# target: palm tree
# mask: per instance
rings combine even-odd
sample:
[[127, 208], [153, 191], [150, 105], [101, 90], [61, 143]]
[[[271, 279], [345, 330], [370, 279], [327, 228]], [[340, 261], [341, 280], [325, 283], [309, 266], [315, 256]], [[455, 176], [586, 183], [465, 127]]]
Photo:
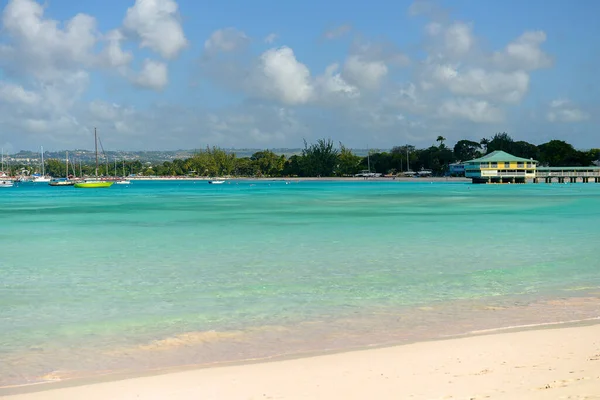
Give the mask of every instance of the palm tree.
[[440, 136], [437, 137], [436, 141], [440, 143], [439, 147], [442, 148], [444, 147], [444, 141], [446, 141], [446, 137], [445, 139], [444, 137], [440, 135]]
[[487, 147], [490, 141], [486, 138], [482, 138], [480, 141], [480, 144], [485, 147], [485, 150], [487, 154]]

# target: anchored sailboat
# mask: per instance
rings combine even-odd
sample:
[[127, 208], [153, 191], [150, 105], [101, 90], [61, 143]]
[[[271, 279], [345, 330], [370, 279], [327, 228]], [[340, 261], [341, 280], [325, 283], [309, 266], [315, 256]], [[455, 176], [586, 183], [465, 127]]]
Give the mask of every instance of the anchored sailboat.
[[13, 181], [10, 179], [9, 174], [7, 174], [4, 170], [4, 157], [3, 148], [2, 150], [1, 158], [0, 171], [0, 187], [4, 188], [13, 187], [14, 185]]
[[41, 168], [42, 172], [40, 176], [34, 176], [33, 180], [31, 180], [35, 183], [46, 183], [51, 181], [51, 177], [47, 176], [46, 177], [45, 168], [44, 154], [43, 145], [40, 149], [41, 159]]
[[69, 179], [69, 170], [68, 172], [69, 165], [68, 150], [66, 153], [66, 175], [64, 179], [61, 178], [53, 179], [49, 182], [50, 187], [51, 186], [74, 186], [75, 182]]
[[83, 182], [75, 183], [74, 186], [76, 188], [107, 188], [113, 185], [114, 181], [103, 181], [98, 178], [98, 145], [97, 147], [98, 142], [96, 128], [94, 129], [95, 143], [95, 179], [88, 179]]

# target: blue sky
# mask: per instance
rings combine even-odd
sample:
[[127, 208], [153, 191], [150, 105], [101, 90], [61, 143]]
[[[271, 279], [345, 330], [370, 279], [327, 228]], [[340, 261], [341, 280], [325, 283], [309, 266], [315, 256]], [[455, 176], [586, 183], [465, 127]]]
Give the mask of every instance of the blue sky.
[[209, 145], [258, 148], [301, 147], [303, 139], [328, 137], [352, 147], [387, 148], [408, 142], [422, 148], [432, 144], [440, 134], [451, 144], [463, 138], [478, 140], [504, 130], [517, 139], [539, 144], [554, 138], [565, 140], [580, 148], [599, 147], [600, 88], [595, 74], [600, 68], [600, 23], [600, 3], [590, 0], [574, 1], [415, 1], [325, 2], [146, 0], [113, 0], [81, 2], [72, 0], [3, 0], [0, 39], [0, 143], [6, 150], [90, 148], [93, 128], [98, 127], [106, 147], [117, 149], [179, 149]]

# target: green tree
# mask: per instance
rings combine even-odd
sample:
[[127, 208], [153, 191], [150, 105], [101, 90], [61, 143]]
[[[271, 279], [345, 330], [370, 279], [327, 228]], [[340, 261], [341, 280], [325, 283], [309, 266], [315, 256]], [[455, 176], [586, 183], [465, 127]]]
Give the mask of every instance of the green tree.
[[66, 174], [66, 163], [55, 159], [46, 159], [44, 165], [45, 163], [45, 173], [53, 177], [64, 177]]
[[285, 162], [285, 156], [278, 156], [273, 152], [269, 150], [263, 150], [265, 151], [260, 151], [253, 154], [250, 159], [253, 161], [255, 174], [261, 176], [261, 175], [274, 176], [281, 176], [284, 168]]
[[302, 168], [302, 160], [303, 162], [302, 156], [297, 155], [293, 155], [288, 159], [286, 160], [283, 171], [283, 176], [304, 176]]
[[486, 151], [488, 154], [494, 151], [498, 150], [507, 152], [512, 154], [514, 145], [514, 141], [510, 135], [505, 132], [497, 133], [491, 138], [487, 144]]
[[340, 142], [340, 148], [338, 156], [338, 163], [335, 171], [337, 176], [350, 176], [354, 175], [359, 172], [360, 168], [361, 161], [361, 157], [354, 154], [350, 149], [346, 147]]
[[405, 171], [412, 166], [414, 160], [416, 160], [415, 146], [409, 145], [402, 146], [394, 146], [391, 151], [393, 162], [394, 168], [400, 171]]
[[444, 143], [446, 140], [446, 138], [440, 135], [440, 136], [437, 137], [436, 141], [439, 142], [439, 146], [440, 148], [444, 148], [445, 147]]
[[234, 171], [234, 174], [238, 176], [254, 176], [254, 164], [252, 160], [248, 157], [236, 158], [236, 163]]
[[453, 151], [456, 159], [464, 162], [470, 160], [477, 158], [479, 156], [479, 152], [482, 146], [480, 143], [474, 141], [466, 140], [459, 140], [455, 145]]
[[539, 161], [550, 166], [590, 166], [594, 160], [592, 154], [576, 150], [571, 144], [561, 140], [552, 140], [539, 146], [538, 146], [540, 153]]
[[486, 138], [482, 138], [480, 141], [481, 146], [485, 147], [484, 148], [485, 153], [487, 154], [488, 151], [487, 151], [490, 140]]
[[538, 146], [532, 144], [525, 141], [517, 141], [513, 143], [512, 150], [512, 154], [519, 157], [526, 158], [535, 159], [537, 160], [539, 156], [539, 151]]
[[309, 146], [305, 139], [304, 142], [305, 147], [302, 151], [302, 159], [301, 168], [306, 176], [331, 176], [334, 174], [334, 170], [338, 162], [338, 155], [339, 151], [335, 148], [332, 139], [318, 139], [316, 143]]

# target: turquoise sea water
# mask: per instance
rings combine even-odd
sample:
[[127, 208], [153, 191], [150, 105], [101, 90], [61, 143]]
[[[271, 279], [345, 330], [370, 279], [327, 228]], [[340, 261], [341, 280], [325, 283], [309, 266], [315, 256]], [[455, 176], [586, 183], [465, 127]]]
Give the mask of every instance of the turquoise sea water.
[[0, 386], [92, 375], [100, 372], [127, 371], [263, 357], [300, 352], [426, 339], [490, 328], [598, 317], [600, 301], [600, 184], [549, 185], [473, 185], [464, 183], [236, 181], [216, 186], [200, 181], [138, 182], [96, 191], [28, 184], [1, 191], [0, 202]]

